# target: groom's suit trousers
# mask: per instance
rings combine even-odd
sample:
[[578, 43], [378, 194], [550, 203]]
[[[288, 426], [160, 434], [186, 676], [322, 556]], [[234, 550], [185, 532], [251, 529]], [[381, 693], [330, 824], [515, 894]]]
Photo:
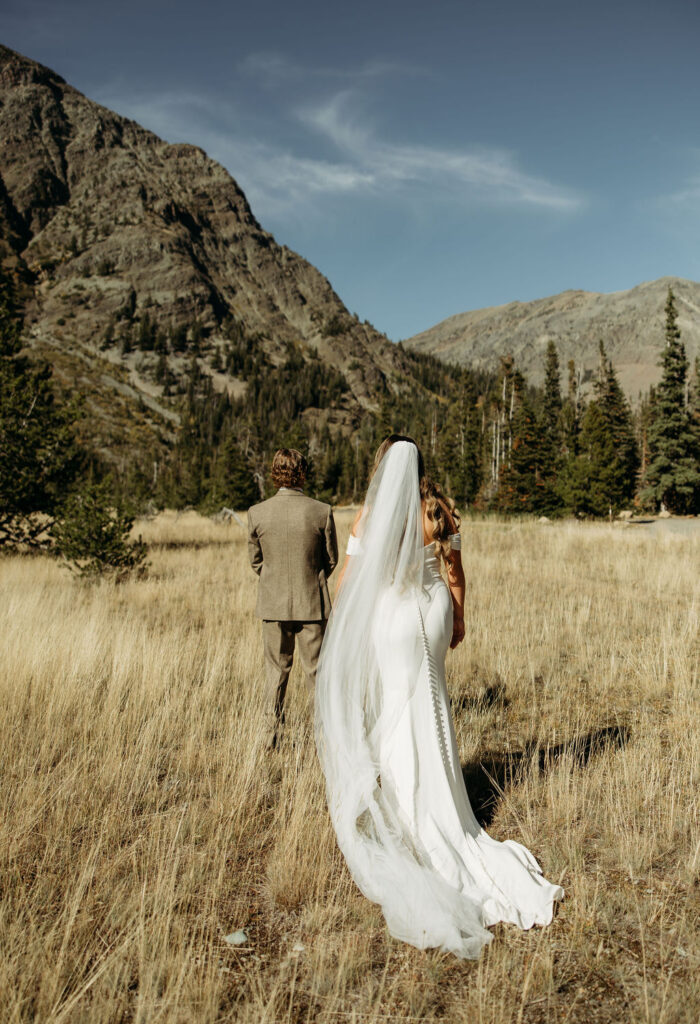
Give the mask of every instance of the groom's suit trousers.
[[314, 692], [318, 660], [327, 620], [306, 622], [293, 621], [263, 620], [262, 626], [266, 671], [266, 688], [265, 705], [267, 746], [275, 746], [284, 723], [284, 705], [296, 642], [298, 646], [300, 661], [310, 693]]

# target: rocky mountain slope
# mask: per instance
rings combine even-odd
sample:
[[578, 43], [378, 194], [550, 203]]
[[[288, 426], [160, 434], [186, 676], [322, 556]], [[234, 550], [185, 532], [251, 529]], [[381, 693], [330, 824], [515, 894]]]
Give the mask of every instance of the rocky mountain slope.
[[[120, 434], [119, 418], [136, 405], [146, 426], [166, 429], [178, 417], [169, 395], [195, 359], [217, 388], [238, 395], [247, 385], [226, 363], [226, 344], [241, 339], [271, 366], [281, 363], [293, 349], [343, 373], [348, 385], [337, 417], [351, 423], [385, 391], [405, 387], [406, 356], [369, 325], [350, 315], [326, 279], [304, 259], [276, 241], [256, 220], [241, 190], [225, 169], [194, 145], [168, 144], [152, 133], [86, 98], [51, 70], [0, 45], [0, 261], [24, 285], [30, 343], [49, 357], [67, 384], [87, 391], [95, 417], [94, 428], [108, 439]], [[138, 344], [144, 330], [157, 340]]]
[[584, 372], [584, 378], [591, 375], [598, 363], [598, 342], [602, 339], [618, 373], [622, 386], [633, 400], [660, 377], [658, 359], [664, 337], [664, 306], [669, 285], [676, 294], [682, 338], [691, 361], [700, 354], [700, 283], [677, 278], [665, 277], [628, 290], [607, 294], [578, 291], [567, 291], [551, 297], [529, 302], [518, 302], [457, 314], [404, 342], [407, 348], [430, 353], [450, 361], [475, 367], [492, 368], [497, 367], [499, 356], [512, 353], [518, 365], [534, 383], [542, 383], [545, 349], [550, 338], [557, 343], [564, 378], [567, 363], [571, 358]]

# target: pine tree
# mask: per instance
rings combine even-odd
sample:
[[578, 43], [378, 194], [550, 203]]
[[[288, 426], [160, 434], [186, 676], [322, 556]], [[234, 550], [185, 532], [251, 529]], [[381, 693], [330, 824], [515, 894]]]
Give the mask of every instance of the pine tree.
[[166, 397], [170, 395], [171, 375], [167, 357], [165, 352], [160, 352], [156, 366], [155, 375], [157, 382], [163, 386], [163, 395]]
[[568, 457], [558, 481], [558, 490], [567, 511], [577, 515], [594, 516], [604, 516], [618, 509], [628, 496], [622, 487], [611, 430], [599, 403], [593, 400], [587, 407], [582, 417], [579, 438], [579, 453]]
[[549, 438], [548, 443], [557, 449], [560, 436], [560, 418], [562, 407], [562, 400], [560, 386], [560, 374], [558, 352], [554, 340], [550, 339], [547, 346], [543, 403], [543, 421]]
[[539, 511], [541, 507], [541, 486], [538, 480], [538, 466], [540, 459], [538, 428], [533, 408], [526, 392], [525, 381], [520, 371], [514, 369], [512, 379], [513, 389], [508, 451], [501, 467], [496, 506], [500, 511], [514, 513]]
[[145, 351], [153, 350], [154, 346], [157, 327], [155, 322], [151, 320], [148, 311], [144, 311], [140, 321], [138, 335], [138, 346], [140, 350]]
[[652, 385], [648, 392], [641, 397], [638, 413], [639, 465], [636, 492], [641, 492], [645, 481], [649, 460], [649, 444], [648, 440], [650, 427], [653, 420], [653, 413], [655, 398], [655, 390]]
[[696, 436], [700, 438], [700, 357], [696, 357], [694, 364], [694, 369], [690, 385], [689, 402], [691, 417], [691, 421], [695, 430]]
[[444, 481], [457, 505], [461, 507], [468, 507], [477, 496], [481, 483], [481, 439], [479, 425], [479, 413], [476, 407], [477, 398], [473, 380], [466, 375], [462, 385], [462, 394], [454, 416], [448, 415], [441, 434], [440, 449], [441, 470], [438, 477]]
[[677, 312], [673, 290], [669, 289], [666, 305], [665, 345], [661, 358], [662, 378], [655, 390], [651, 421], [648, 433], [649, 459], [641, 499], [653, 505], [663, 504], [669, 511], [679, 514], [700, 511], [700, 449], [697, 432], [688, 400], [688, 362], [677, 321]]
[[611, 467], [617, 478], [616, 490], [621, 502], [630, 501], [634, 496], [639, 458], [631, 411], [625, 396], [620, 386], [611, 361], [607, 356], [602, 339], [599, 343], [600, 361], [598, 375], [594, 385], [598, 404], [611, 438], [614, 454], [614, 461]]
[[352, 449], [350, 443], [341, 437], [334, 445], [327, 425], [323, 424], [317, 439], [318, 449], [316, 456], [316, 489], [315, 496], [326, 501], [333, 501], [341, 487], [345, 493], [352, 493], [353, 466]]
[[458, 504], [464, 504], [463, 495], [463, 465], [461, 453], [461, 439], [459, 430], [452, 417], [447, 417], [443, 422], [438, 434], [437, 451], [432, 471], [433, 478], [439, 480], [446, 491]]
[[177, 353], [182, 353], [186, 351], [187, 347], [187, 328], [181, 324], [176, 327], [171, 327], [170, 341], [173, 351]]
[[561, 396], [558, 352], [554, 341], [550, 339], [547, 348], [545, 368], [545, 379], [539, 420], [540, 450], [539, 474], [542, 486], [541, 507], [543, 511], [556, 511], [560, 505], [560, 499], [556, 491], [556, 483], [562, 459], [563, 433], [562, 428], [562, 409], [563, 405]]
[[52, 387], [51, 370], [47, 363], [32, 363], [21, 354], [22, 315], [17, 307], [11, 282], [0, 274], [0, 546], [22, 544], [35, 546], [46, 542], [45, 533], [79, 470], [82, 458], [75, 441], [74, 426], [79, 411], [77, 403], [58, 403]]
[[498, 504], [498, 492], [504, 469], [509, 466], [512, 441], [512, 422], [515, 404], [515, 370], [513, 356], [509, 354], [501, 357], [498, 384], [485, 406], [487, 411], [483, 432], [484, 456], [490, 460], [490, 471], [482, 489], [482, 497], [487, 504], [494, 503]]
[[236, 509], [247, 509], [259, 500], [259, 492], [250, 465], [241, 450], [237, 438], [231, 433], [220, 446], [217, 454], [209, 504], [218, 509], [225, 506]]
[[463, 501], [465, 506], [471, 505], [477, 498], [483, 479], [482, 452], [483, 445], [480, 426], [481, 414], [478, 405], [478, 397], [474, 386], [471, 382], [465, 392], [465, 413], [461, 431], [461, 449], [463, 453]]
[[129, 536], [135, 517], [119, 502], [114, 501], [107, 482], [87, 483], [67, 500], [60, 518], [52, 530], [59, 553], [64, 557], [69, 568], [82, 577], [94, 578], [108, 575], [120, 581], [134, 571], [143, 574], [146, 568], [146, 546], [141, 539], [131, 541]]
[[576, 368], [574, 359], [568, 361], [568, 378], [567, 395], [562, 407], [562, 427], [564, 455], [569, 456], [577, 455], [578, 450], [578, 442], [582, 411], [581, 388], [581, 373]]
[[[588, 404], [567, 446], [568, 452], [556, 485], [558, 493], [567, 511], [579, 515], [604, 516], [617, 511], [632, 500], [635, 490], [638, 461], [636, 443], [630, 409], [602, 341], [599, 346], [600, 355], [599, 368], [594, 384], [595, 398]], [[572, 411], [576, 409], [579, 399], [571, 394], [575, 385], [570, 374], [570, 391], [569, 406]]]

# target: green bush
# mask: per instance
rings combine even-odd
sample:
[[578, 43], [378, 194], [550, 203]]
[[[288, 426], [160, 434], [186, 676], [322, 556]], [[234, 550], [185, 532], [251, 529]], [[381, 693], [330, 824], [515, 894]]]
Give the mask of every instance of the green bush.
[[135, 542], [128, 540], [134, 519], [119, 501], [115, 504], [105, 483], [97, 484], [91, 483], [70, 497], [65, 504], [62, 514], [52, 530], [58, 552], [62, 555], [70, 569], [82, 578], [111, 577], [119, 582], [132, 573], [142, 576], [147, 568], [146, 558], [147, 548], [140, 538]]

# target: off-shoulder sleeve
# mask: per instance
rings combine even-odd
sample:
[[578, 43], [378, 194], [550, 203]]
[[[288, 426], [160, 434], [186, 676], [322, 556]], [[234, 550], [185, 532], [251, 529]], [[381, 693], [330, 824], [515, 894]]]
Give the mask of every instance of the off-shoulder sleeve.
[[453, 550], [461, 550], [461, 536], [458, 532], [449, 536], [450, 548]]
[[362, 550], [362, 546], [360, 540], [357, 536], [350, 534], [347, 545], [346, 552], [350, 555], [357, 555]]

